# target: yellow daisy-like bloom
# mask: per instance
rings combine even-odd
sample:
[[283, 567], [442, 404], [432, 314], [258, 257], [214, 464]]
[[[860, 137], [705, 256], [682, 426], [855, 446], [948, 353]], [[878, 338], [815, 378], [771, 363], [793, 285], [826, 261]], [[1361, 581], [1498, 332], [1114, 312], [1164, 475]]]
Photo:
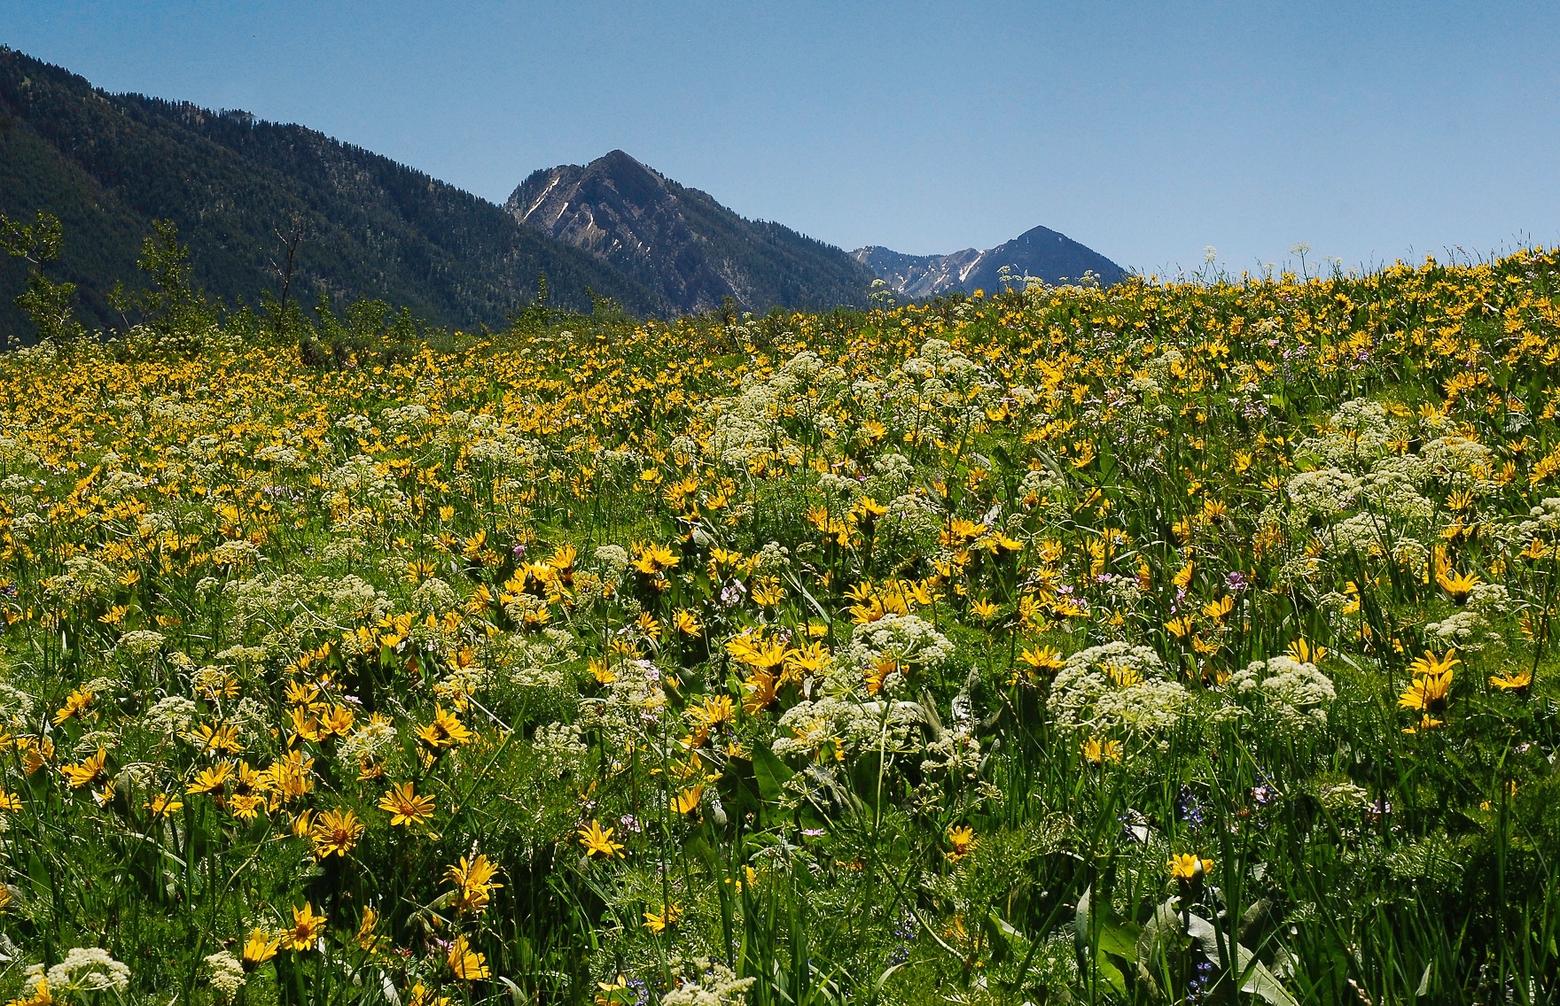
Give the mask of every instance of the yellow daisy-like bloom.
[[1437, 676], [1448, 674], [1461, 663], [1453, 649], [1440, 657], [1427, 650], [1422, 657], [1416, 658], [1410, 666], [1410, 672], [1414, 677]]
[[950, 861], [957, 862], [969, 854], [979, 844], [972, 826], [951, 826], [948, 830], [946, 836], [951, 848], [945, 855]]
[[95, 754], [77, 763], [62, 766], [61, 771], [71, 788], [75, 789], [90, 785], [98, 779], [104, 769], [106, 761], [106, 750], [100, 747]]
[[1199, 878], [1212, 871], [1214, 864], [1212, 859], [1202, 858], [1190, 853], [1181, 853], [1172, 856], [1167, 864], [1173, 878], [1178, 880], [1189, 881]]
[[437, 996], [421, 981], [415, 983], [408, 993], [407, 1000], [408, 1006], [450, 1006], [453, 1000], [448, 996]]
[[598, 821], [592, 820], [588, 826], [578, 831], [580, 843], [587, 851], [587, 856], [598, 856], [610, 860], [620, 854], [625, 846], [612, 840], [613, 828], [603, 828]]
[[94, 693], [85, 689], [77, 688], [70, 693], [64, 705], [56, 711], [53, 717], [53, 724], [58, 727], [68, 720], [81, 714], [91, 702], [94, 697]]
[[452, 899], [457, 911], [479, 913], [485, 909], [489, 902], [493, 891], [503, 886], [493, 881], [498, 868], [483, 855], [479, 854], [474, 858], [462, 857], [457, 865], [448, 867], [444, 878], [457, 886]]
[[1084, 741], [1082, 747], [1082, 756], [1088, 761], [1095, 764], [1102, 764], [1107, 761], [1118, 762], [1122, 760], [1123, 754], [1123, 749], [1121, 741], [1114, 739], [1107, 739], [1091, 736]]
[[681, 917], [681, 908], [674, 904], [667, 904], [660, 913], [648, 912], [643, 913], [645, 927], [653, 933], [658, 934], [675, 924]]
[[326, 916], [314, 913], [311, 903], [307, 902], [302, 907], [293, 909], [293, 922], [291, 926], [280, 933], [280, 943], [283, 949], [296, 952], [302, 952], [313, 948], [323, 931], [328, 920]]
[[309, 833], [314, 846], [314, 855], [321, 860], [333, 855], [343, 856], [352, 849], [365, 830], [353, 810], [326, 810], [315, 819]]
[[394, 785], [381, 799], [378, 804], [379, 808], [391, 814], [391, 826], [411, 826], [420, 825], [431, 819], [434, 808], [434, 801], [432, 797], [415, 795], [411, 781]]
[[1427, 715], [1441, 712], [1445, 707], [1454, 673], [1448, 669], [1440, 673], [1416, 675], [1412, 683], [1400, 695], [1398, 704], [1401, 708], [1417, 711]]
[[1531, 686], [1532, 680], [1531, 670], [1521, 670], [1503, 675], [1491, 675], [1488, 682], [1492, 687], [1504, 691], [1524, 692]]
[[456, 978], [466, 981], [473, 981], [489, 978], [491, 973], [486, 963], [485, 955], [472, 950], [465, 936], [460, 934], [452, 943], [447, 954], [448, 965]]
[[702, 784], [695, 784], [673, 795], [670, 801], [670, 805], [673, 812], [679, 814], [688, 814], [699, 807], [701, 801], [704, 788]]
[[359, 948], [371, 954], [377, 953], [383, 949], [388, 941], [385, 937], [377, 932], [379, 914], [377, 910], [370, 906], [364, 910], [358, 931], [353, 939]]
[[145, 808], [151, 811], [154, 817], [160, 817], [172, 815], [182, 809], [184, 805], [183, 801], [174, 796], [167, 794], [158, 794], [145, 804]]
[[1456, 573], [1448, 569], [1442, 569], [1437, 572], [1436, 577], [1437, 584], [1451, 597], [1454, 602], [1460, 604], [1464, 602], [1475, 587], [1481, 585], [1484, 581], [1476, 575], [1470, 573], [1466, 574]]
[[475, 738], [475, 734], [460, 721], [454, 714], [447, 711], [441, 706], [436, 706], [433, 723], [418, 728], [417, 735], [420, 741], [434, 752], [468, 743]]
[[282, 934], [271, 933], [261, 928], [255, 928], [250, 931], [241, 952], [241, 962], [245, 970], [251, 970], [275, 957], [281, 946]]

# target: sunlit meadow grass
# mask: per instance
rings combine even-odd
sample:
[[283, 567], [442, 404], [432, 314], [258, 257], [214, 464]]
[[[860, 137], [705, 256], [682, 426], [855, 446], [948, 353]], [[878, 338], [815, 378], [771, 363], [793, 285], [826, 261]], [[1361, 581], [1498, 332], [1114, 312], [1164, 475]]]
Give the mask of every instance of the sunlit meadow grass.
[[693, 319], [531, 318], [508, 333], [307, 353], [236, 316], [216, 329], [28, 349], [0, 358], [0, 990], [17, 1003], [653, 1003], [1554, 1002], [1560, 994], [1560, 733], [1552, 623], [1560, 563], [1559, 252], [1538, 250], [1482, 265], [1394, 267], [1370, 276], [1028, 289], [865, 313]]

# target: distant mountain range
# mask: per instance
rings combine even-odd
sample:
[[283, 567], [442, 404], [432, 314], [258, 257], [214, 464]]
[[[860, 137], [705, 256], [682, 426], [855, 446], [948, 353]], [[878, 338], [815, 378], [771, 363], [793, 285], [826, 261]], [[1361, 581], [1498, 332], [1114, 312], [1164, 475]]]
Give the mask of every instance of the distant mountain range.
[[851, 256], [884, 280], [897, 293], [912, 298], [928, 298], [951, 292], [995, 291], [999, 285], [1003, 267], [1011, 268], [1010, 276], [1017, 281], [1029, 275], [1054, 284], [1066, 280], [1079, 281], [1086, 272], [1093, 273], [1105, 286], [1123, 280], [1128, 273], [1116, 263], [1058, 232], [1038, 225], [1016, 238], [988, 250], [967, 249], [944, 255], [907, 255], [877, 245], [857, 249]]
[[[191, 104], [101, 91], [73, 73], [0, 46], [0, 212], [21, 220], [47, 209], [64, 223], [65, 251], [53, 274], [77, 283], [83, 320], [96, 327], [117, 323], [106, 296], [116, 281], [137, 284], [136, 258], [154, 218], [172, 219], [190, 250], [199, 286], [231, 302], [252, 304], [281, 285], [277, 267], [291, 234], [300, 234], [291, 292], [308, 305], [322, 295], [336, 307], [368, 297], [407, 307], [432, 322], [451, 326], [498, 325], [534, 298], [541, 275], [557, 305], [586, 310], [599, 295], [640, 316], [714, 310], [728, 301], [753, 311], [862, 305], [876, 276], [910, 299], [996, 285], [1001, 266], [1054, 281], [1092, 271], [1108, 284], [1126, 275], [1116, 264], [1061, 234], [1038, 227], [990, 251], [914, 257], [871, 246], [851, 254], [774, 222], [745, 219], [703, 192], [675, 182], [618, 149], [589, 163], [536, 170], [499, 207], [409, 167], [301, 126], [267, 122], [241, 111], [212, 111]], [[28, 330], [12, 299], [21, 287], [21, 264], [0, 259], [0, 330]]]

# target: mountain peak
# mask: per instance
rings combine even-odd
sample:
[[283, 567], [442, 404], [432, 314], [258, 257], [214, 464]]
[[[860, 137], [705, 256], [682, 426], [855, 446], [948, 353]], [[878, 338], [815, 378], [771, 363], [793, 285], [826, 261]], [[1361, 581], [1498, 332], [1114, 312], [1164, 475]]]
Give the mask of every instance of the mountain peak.
[[504, 206], [519, 222], [584, 250], [657, 291], [677, 310], [695, 312], [717, 308], [729, 297], [747, 309], [823, 307], [863, 303], [872, 274], [843, 251], [805, 237], [780, 225], [746, 220], [705, 193], [679, 184], [623, 151], [616, 148], [585, 165], [562, 165], [532, 173], [514, 192]]
[[894, 292], [913, 298], [931, 297], [954, 291], [994, 290], [1001, 281], [1001, 269], [1008, 267], [1014, 277], [1035, 276], [1052, 283], [1080, 278], [1090, 271], [1106, 284], [1118, 282], [1128, 275], [1119, 265], [1063, 234], [1043, 226], [1036, 226], [1007, 242], [984, 251], [971, 248], [943, 255], [907, 255], [877, 245], [859, 248], [851, 255], [889, 285]]
[[644, 163], [621, 149], [615, 148], [586, 165], [590, 168], [601, 168], [616, 171], [637, 169], [647, 171], [651, 170]]

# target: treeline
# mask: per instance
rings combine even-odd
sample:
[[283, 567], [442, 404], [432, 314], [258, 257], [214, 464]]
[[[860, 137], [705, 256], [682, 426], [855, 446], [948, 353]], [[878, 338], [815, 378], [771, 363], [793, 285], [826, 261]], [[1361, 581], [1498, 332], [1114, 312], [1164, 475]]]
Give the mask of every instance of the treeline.
[[[104, 297], [113, 320], [104, 326], [82, 310], [77, 284], [64, 276], [60, 266], [67, 243], [61, 220], [49, 212], [39, 212], [30, 222], [0, 215], [0, 276], [21, 270], [20, 292], [3, 298], [25, 320], [20, 327], [0, 327], [0, 352], [43, 342], [63, 347], [84, 339], [119, 340], [129, 355], [159, 351], [195, 353], [215, 340], [241, 343], [268, 342], [297, 353], [304, 364], [342, 367], [370, 353], [385, 357], [413, 352], [421, 345], [447, 343], [456, 334], [404, 305], [394, 306], [381, 298], [363, 298], [339, 307], [321, 290], [310, 303], [299, 299], [287, 259], [282, 260], [273, 289], [262, 291], [255, 304], [235, 304], [201, 286], [190, 250], [172, 221], [157, 219], [140, 244], [132, 282], [117, 281]], [[521, 330], [554, 325], [579, 313], [551, 304], [549, 280], [540, 273], [530, 299], [504, 319], [503, 328]], [[619, 304], [607, 297], [596, 297], [590, 316], [598, 321], [620, 321], [629, 317]], [[0, 291], [9, 294], [9, 282]]]

